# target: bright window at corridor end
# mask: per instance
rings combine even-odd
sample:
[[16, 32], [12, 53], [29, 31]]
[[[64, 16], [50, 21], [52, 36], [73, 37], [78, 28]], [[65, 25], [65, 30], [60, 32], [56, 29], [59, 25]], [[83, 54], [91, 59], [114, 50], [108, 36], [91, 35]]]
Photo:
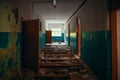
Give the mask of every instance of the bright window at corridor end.
[[61, 36], [61, 28], [51, 28], [52, 32], [52, 36]]

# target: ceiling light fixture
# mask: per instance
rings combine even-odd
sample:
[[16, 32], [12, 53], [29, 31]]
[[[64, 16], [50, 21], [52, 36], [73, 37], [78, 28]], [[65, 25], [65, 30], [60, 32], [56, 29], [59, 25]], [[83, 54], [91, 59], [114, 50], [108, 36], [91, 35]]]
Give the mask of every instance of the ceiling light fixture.
[[34, 4], [45, 3], [52, 3], [54, 8], [56, 8], [56, 2], [58, 1], [54, 0], [49, 0], [43, 1], [45, 0], [40, 1], [38, 0], [34, 0], [36, 1], [32, 1], [32, 9]]
[[56, 0], [53, 0], [53, 5], [55, 9], [56, 7]]

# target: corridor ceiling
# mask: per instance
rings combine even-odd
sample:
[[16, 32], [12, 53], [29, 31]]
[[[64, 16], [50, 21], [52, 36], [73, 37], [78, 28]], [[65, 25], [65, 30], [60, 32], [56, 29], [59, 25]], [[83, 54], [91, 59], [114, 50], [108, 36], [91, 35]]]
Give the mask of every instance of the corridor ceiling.
[[65, 23], [73, 14], [78, 8], [82, 3], [84, 0], [56, 0], [54, 1], [56, 1], [56, 7], [54, 7], [53, 2], [54, 0], [39, 0], [33, 0], [32, 5], [35, 12], [35, 14], [41, 18], [42, 18], [48, 23]]

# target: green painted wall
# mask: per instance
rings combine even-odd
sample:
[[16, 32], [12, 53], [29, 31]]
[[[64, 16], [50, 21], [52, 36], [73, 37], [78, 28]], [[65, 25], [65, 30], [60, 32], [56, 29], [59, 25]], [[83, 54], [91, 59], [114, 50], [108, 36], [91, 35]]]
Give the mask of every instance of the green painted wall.
[[93, 32], [82, 32], [82, 40], [81, 53], [81, 57], [84, 61], [84, 62], [90, 66], [90, 67], [96, 74], [99, 78], [101, 80], [111, 80], [111, 50], [110, 31], [95, 31]]

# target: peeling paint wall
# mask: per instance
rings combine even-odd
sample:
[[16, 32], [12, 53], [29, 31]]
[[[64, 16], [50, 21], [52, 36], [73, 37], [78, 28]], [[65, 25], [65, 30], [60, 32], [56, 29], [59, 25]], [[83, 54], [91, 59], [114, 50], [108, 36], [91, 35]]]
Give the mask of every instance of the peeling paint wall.
[[20, 59], [21, 45], [20, 47], [21, 38], [19, 16], [19, 10], [17, 4], [15, 0], [0, 0], [0, 80], [17, 80], [19, 79], [20, 63]]

